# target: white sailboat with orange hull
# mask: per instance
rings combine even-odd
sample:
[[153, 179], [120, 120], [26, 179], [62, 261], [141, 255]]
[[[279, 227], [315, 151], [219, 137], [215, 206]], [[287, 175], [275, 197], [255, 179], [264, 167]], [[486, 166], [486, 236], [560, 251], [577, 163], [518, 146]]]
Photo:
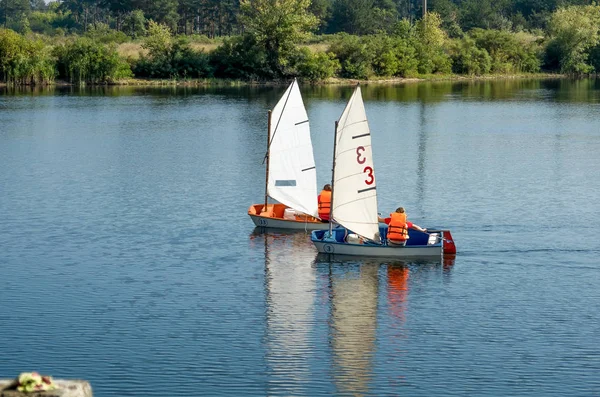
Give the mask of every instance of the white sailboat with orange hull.
[[[266, 164], [265, 198], [264, 203], [251, 205], [247, 212], [257, 227], [305, 230], [323, 230], [329, 227], [328, 223], [321, 221], [318, 216], [316, 173], [308, 116], [296, 80], [294, 80], [287, 89], [273, 110], [269, 112], [267, 151], [265, 158]], [[268, 197], [274, 199], [278, 203], [268, 203]]]
[[445, 253], [456, 253], [450, 232], [446, 230], [430, 231], [426, 233], [411, 229], [405, 246], [387, 245], [387, 227], [380, 227], [378, 219], [376, 183], [371, 144], [371, 136], [360, 88], [358, 85], [336, 125], [332, 179], [332, 199], [330, 219], [343, 228], [315, 231], [311, 232], [311, 239], [320, 253], [360, 256], [397, 258], [432, 257], [440, 257]]

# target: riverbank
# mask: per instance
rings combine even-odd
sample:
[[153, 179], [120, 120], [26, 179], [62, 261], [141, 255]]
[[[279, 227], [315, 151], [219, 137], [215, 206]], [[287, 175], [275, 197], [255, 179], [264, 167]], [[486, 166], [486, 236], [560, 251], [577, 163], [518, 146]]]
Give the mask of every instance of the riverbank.
[[[321, 81], [313, 81], [301, 80], [303, 84], [316, 85], [344, 85], [367, 84], [387, 84], [391, 85], [412, 83], [454, 81], [474, 81], [497, 80], [534, 79], [559, 79], [568, 78], [569, 76], [565, 74], [543, 73], [534, 73], [530, 74], [496, 75], [471, 76], [457, 75], [433, 75], [414, 78], [385, 78], [355, 79], [331, 78]], [[289, 80], [258, 81], [232, 80], [228, 79], [152, 79], [130, 78], [116, 81], [98, 84], [84, 84], [88, 86], [128, 86], [151, 87], [155, 86], [159, 87], [168, 86], [212, 86], [216, 87], [257, 86], [276, 86], [289, 84]], [[82, 86], [62, 80], [56, 80], [53, 82], [44, 85], [60, 87], [71, 86]], [[0, 83], [0, 87], [16, 86], [12, 84]], [[24, 84], [16, 85], [22, 87], [30, 85]]]

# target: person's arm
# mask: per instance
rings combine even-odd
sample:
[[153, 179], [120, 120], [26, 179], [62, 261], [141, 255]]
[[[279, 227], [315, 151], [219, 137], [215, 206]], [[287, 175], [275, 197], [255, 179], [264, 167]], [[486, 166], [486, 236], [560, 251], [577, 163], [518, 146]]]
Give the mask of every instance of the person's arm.
[[426, 232], [426, 229], [419, 226], [415, 224], [411, 223], [410, 223], [409, 227], [413, 228], [414, 229], [422, 232]]

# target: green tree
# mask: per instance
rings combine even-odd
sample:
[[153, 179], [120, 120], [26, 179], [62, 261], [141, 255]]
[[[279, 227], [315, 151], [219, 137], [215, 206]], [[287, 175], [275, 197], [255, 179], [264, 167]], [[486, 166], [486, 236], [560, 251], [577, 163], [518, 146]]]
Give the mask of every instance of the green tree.
[[414, 27], [414, 33], [415, 47], [417, 51], [419, 63], [419, 73], [423, 74], [438, 73], [448, 73], [451, 69], [451, 65], [449, 57], [445, 51], [445, 46], [447, 39], [446, 32], [441, 27], [441, 17], [436, 13], [428, 13], [428, 14], [416, 23]]
[[33, 40], [27, 39], [13, 31], [8, 29], [0, 29], [0, 81], [17, 84], [37, 84], [51, 82], [54, 78], [55, 74], [54, 61], [49, 52], [49, 48], [40, 40]]
[[308, 11], [310, 0], [240, 0], [240, 20], [248, 33], [254, 36], [257, 43], [265, 48], [267, 56], [267, 63], [275, 75], [280, 77], [285, 75], [285, 68], [296, 44], [306, 37], [308, 32], [315, 28], [318, 22], [316, 17]]
[[364, 35], [377, 33], [383, 31], [388, 31], [398, 19], [398, 15], [394, 3], [390, 1], [374, 0], [335, 0], [332, 7], [332, 19], [329, 26], [331, 32], [344, 32], [352, 34]]
[[142, 11], [140, 10], [134, 10], [127, 15], [124, 19], [123, 24], [123, 31], [131, 37], [136, 38], [146, 35], [146, 20]]
[[475, 42], [472, 38], [466, 36], [462, 38], [454, 40], [451, 45], [450, 48], [452, 63], [452, 71], [457, 74], [476, 75], [482, 75], [490, 72], [492, 61], [488, 53], [485, 49], [478, 48]]
[[297, 71], [298, 76], [313, 82], [322, 81], [332, 77], [340, 68], [339, 62], [333, 53], [317, 52], [313, 53], [310, 49], [303, 47], [298, 50], [293, 63]]
[[267, 65], [267, 57], [265, 48], [257, 42], [255, 36], [248, 34], [226, 38], [221, 46], [217, 47], [211, 54], [211, 64], [214, 69], [214, 73], [215, 77], [249, 80], [262, 79], [269, 79], [273, 78], [273, 73]]
[[326, 31], [331, 12], [332, 3], [331, 0], [312, 0], [308, 10], [317, 17], [318, 21], [318, 32], [323, 33]]
[[120, 58], [115, 45], [105, 45], [94, 41], [86, 37], [80, 37], [73, 41], [54, 48], [54, 54], [58, 59], [57, 63], [60, 76], [74, 83], [102, 83], [111, 82], [119, 79], [131, 77], [132, 73], [129, 64]]
[[466, 0], [460, 3], [460, 19], [463, 30], [467, 31], [473, 28], [498, 29], [511, 29], [512, 23], [508, 17], [509, 13], [510, 5], [511, 0]]
[[442, 22], [442, 28], [448, 33], [450, 37], [461, 37], [463, 33], [459, 23], [459, 9], [457, 5], [450, 0], [430, 0], [430, 4], [429, 11], [438, 13], [440, 15]]
[[561, 71], [567, 73], [588, 73], [593, 71], [593, 66], [588, 63], [589, 50], [600, 43], [600, 6], [596, 5], [589, 5], [587, 6], [572, 6], [559, 9], [553, 13], [549, 23], [550, 32], [552, 36], [549, 46], [549, 52], [554, 53], [557, 58]]
[[0, 21], [5, 27], [12, 21], [17, 23], [28, 15], [31, 9], [30, 5], [29, 0], [0, 0]]
[[211, 75], [212, 71], [209, 66], [209, 56], [203, 53], [192, 50], [189, 45], [188, 38], [183, 36], [173, 37], [168, 26], [151, 21], [150, 20], [148, 30], [148, 35], [141, 46], [148, 51], [148, 56], [141, 56], [134, 66], [134, 72], [137, 76], [167, 78], [178, 78], [207, 77]]

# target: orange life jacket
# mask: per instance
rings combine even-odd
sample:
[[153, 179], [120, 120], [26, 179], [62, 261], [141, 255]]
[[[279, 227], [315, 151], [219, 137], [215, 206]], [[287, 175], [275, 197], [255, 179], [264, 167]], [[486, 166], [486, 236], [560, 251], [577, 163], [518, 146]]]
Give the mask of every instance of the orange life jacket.
[[407, 218], [406, 213], [399, 213], [395, 212], [390, 214], [391, 220], [388, 229], [387, 238], [394, 241], [404, 241], [408, 239]]
[[318, 209], [319, 217], [322, 219], [329, 219], [330, 210], [331, 206], [331, 191], [322, 190], [320, 194], [319, 204]]

